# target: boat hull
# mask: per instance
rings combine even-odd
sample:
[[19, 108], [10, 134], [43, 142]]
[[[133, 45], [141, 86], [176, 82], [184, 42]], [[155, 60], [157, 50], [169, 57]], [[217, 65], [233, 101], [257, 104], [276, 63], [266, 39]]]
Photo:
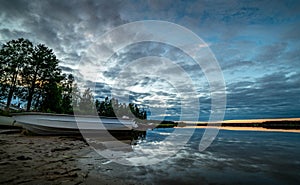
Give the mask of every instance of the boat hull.
[[112, 132], [116, 133], [117, 132], [126, 132], [130, 131], [134, 128], [135, 124], [133, 120], [112, 118], [93, 116], [78, 116], [55, 114], [46, 114], [40, 113], [36, 114], [30, 113], [25, 114], [23, 113], [21, 114], [14, 114], [13, 117], [17, 123], [19, 123], [24, 128], [36, 134], [43, 135], [71, 135], [83, 133], [88, 134], [94, 134], [98, 135], [102, 133]]

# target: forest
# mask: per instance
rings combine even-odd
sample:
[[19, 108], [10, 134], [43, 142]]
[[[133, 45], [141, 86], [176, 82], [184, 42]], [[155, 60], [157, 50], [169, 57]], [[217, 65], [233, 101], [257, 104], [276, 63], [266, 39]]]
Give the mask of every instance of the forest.
[[[88, 114], [95, 111], [101, 116], [115, 117], [116, 116], [126, 116], [130, 118], [135, 117], [141, 119], [147, 119], [147, 115], [145, 110], [132, 103], [126, 104], [119, 103], [117, 99], [106, 97], [104, 100], [94, 99], [92, 90], [88, 88], [81, 90], [78, 88], [73, 75], [63, 73], [59, 65], [60, 61], [56, 56], [52, 50], [43, 44], [34, 45], [29, 39], [19, 38], [19, 39], [8, 41], [7, 43], [3, 44], [0, 50], [0, 102], [5, 105], [3, 110], [8, 111], [14, 106], [23, 111], [34, 111], [51, 113], [72, 114], [76, 111], [82, 114]], [[20, 103], [17, 105], [12, 105], [12, 100], [17, 97], [23, 101], [25, 101], [25, 107], [20, 108]]]

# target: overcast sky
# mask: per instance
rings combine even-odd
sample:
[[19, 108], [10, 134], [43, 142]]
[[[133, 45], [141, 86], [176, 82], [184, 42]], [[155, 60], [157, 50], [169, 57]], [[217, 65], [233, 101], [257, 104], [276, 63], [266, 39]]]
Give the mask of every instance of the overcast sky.
[[[104, 0], [86, 1], [48, 0], [26, 1], [0, 0], [0, 44], [22, 37], [26, 38], [36, 44], [40, 42], [53, 49], [59, 59], [64, 72], [76, 74], [79, 81], [85, 80], [84, 87], [94, 87], [96, 97], [101, 98], [111, 95], [112, 85], [126, 66], [127, 71], [123, 79], [132, 78], [134, 74], [137, 78], [125, 87], [114, 88], [120, 95], [129, 96], [130, 101], [148, 107], [150, 118], [155, 119], [178, 119], [186, 100], [192, 108], [192, 103], [178, 95], [178, 89], [181, 81], [175, 79], [176, 73], [172, 65], [167, 65], [170, 61], [176, 64], [188, 74], [193, 84], [196, 94], [189, 94], [190, 87], [184, 86], [185, 93], [195, 99], [199, 100], [200, 108], [200, 120], [207, 120], [210, 114], [211, 90], [201, 68], [195, 67], [192, 58], [178, 48], [162, 43], [147, 42], [131, 44], [120, 50], [107, 60], [97, 59], [97, 74], [94, 79], [84, 79], [78, 72], [78, 65], [91, 54], [90, 49], [101, 35], [118, 26], [135, 21], [150, 20], [168, 21], [187, 28], [201, 38], [210, 49], [216, 58], [223, 73], [226, 86], [227, 104], [225, 119], [237, 119], [291, 117], [300, 117], [300, 1], [281, 0], [257, 1], [226, 0], [222, 1], [175, 1], [171, 0], [125, 1]], [[156, 56], [158, 58], [145, 58], [140, 64], [128, 65], [141, 57]], [[138, 74], [145, 69], [158, 72], [154, 75]], [[173, 75], [175, 81], [169, 82], [159, 75]], [[191, 111], [190, 116], [198, 115]], [[162, 60], [159, 56], [170, 60]], [[138, 33], [141, 30], [132, 30]], [[100, 54], [94, 57], [101, 57]]]

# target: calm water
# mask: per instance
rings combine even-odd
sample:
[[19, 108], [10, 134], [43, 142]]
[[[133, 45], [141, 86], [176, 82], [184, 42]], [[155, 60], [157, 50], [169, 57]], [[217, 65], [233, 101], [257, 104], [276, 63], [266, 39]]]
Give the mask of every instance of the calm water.
[[[147, 184], [273, 184], [300, 184], [300, 133], [268, 132], [244, 131], [231, 131], [221, 130], [211, 146], [203, 152], [198, 152], [198, 145], [205, 129], [197, 129], [187, 144], [178, 152], [169, 158], [154, 165], [142, 166], [125, 166], [113, 162], [105, 165], [119, 169], [107, 174], [114, 178], [120, 178], [129, 179], [135, 182], [141, 182]], [[165, 144], [163, 140], [172, 133], [175, 129], [156, 129], [152, 131], [147, 131], [147, 136], [134, 147], [137, 151], [141, 150], [146, 153], [151, 153], [151, 148], [158, 148], [163, 153], [177, 147], [175, 143]], [[182, 129], [174, 138], [180, 139], [181, 132], [185, 135], [185, 129]], [[147, 157], [141, 160], [147, 160]]]

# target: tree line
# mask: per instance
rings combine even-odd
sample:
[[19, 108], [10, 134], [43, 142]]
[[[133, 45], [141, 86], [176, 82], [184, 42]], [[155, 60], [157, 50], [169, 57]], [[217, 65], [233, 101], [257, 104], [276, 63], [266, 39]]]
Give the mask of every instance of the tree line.
[[9, 111], [13, 97], [15, 96], [20, 98], [26, 100], [26, 111], [36, 110], [34, 111], [73, 114], [73, 108], [83, 113], [88, 113], [87, 110], [96, 110], [100, 116], [118, 116], [122, 115], [130, 117], [133, 115], [141, 119], [146, 119], [146, 113], [144, 110], [140, 110], [137, 105], [130, 103], [128, 105], [124, 104], [119, 104], [117, 100], [106, 98], [102, 101], [96, 100], [95, 101], [91, 89], [86, 89], [82, 94], [75, 83], [72, 74], [63, 74], [59, 66], [59, 61], [53, 51], [53, 50], [42, 44], [33, 45], [33, 43], [27, 39], [19, 38], [20, 39], [8, 41], [7, 43], [3, 44], [0, 50], [0, 101], [6, 100], [6, 105], [5, 109]]

